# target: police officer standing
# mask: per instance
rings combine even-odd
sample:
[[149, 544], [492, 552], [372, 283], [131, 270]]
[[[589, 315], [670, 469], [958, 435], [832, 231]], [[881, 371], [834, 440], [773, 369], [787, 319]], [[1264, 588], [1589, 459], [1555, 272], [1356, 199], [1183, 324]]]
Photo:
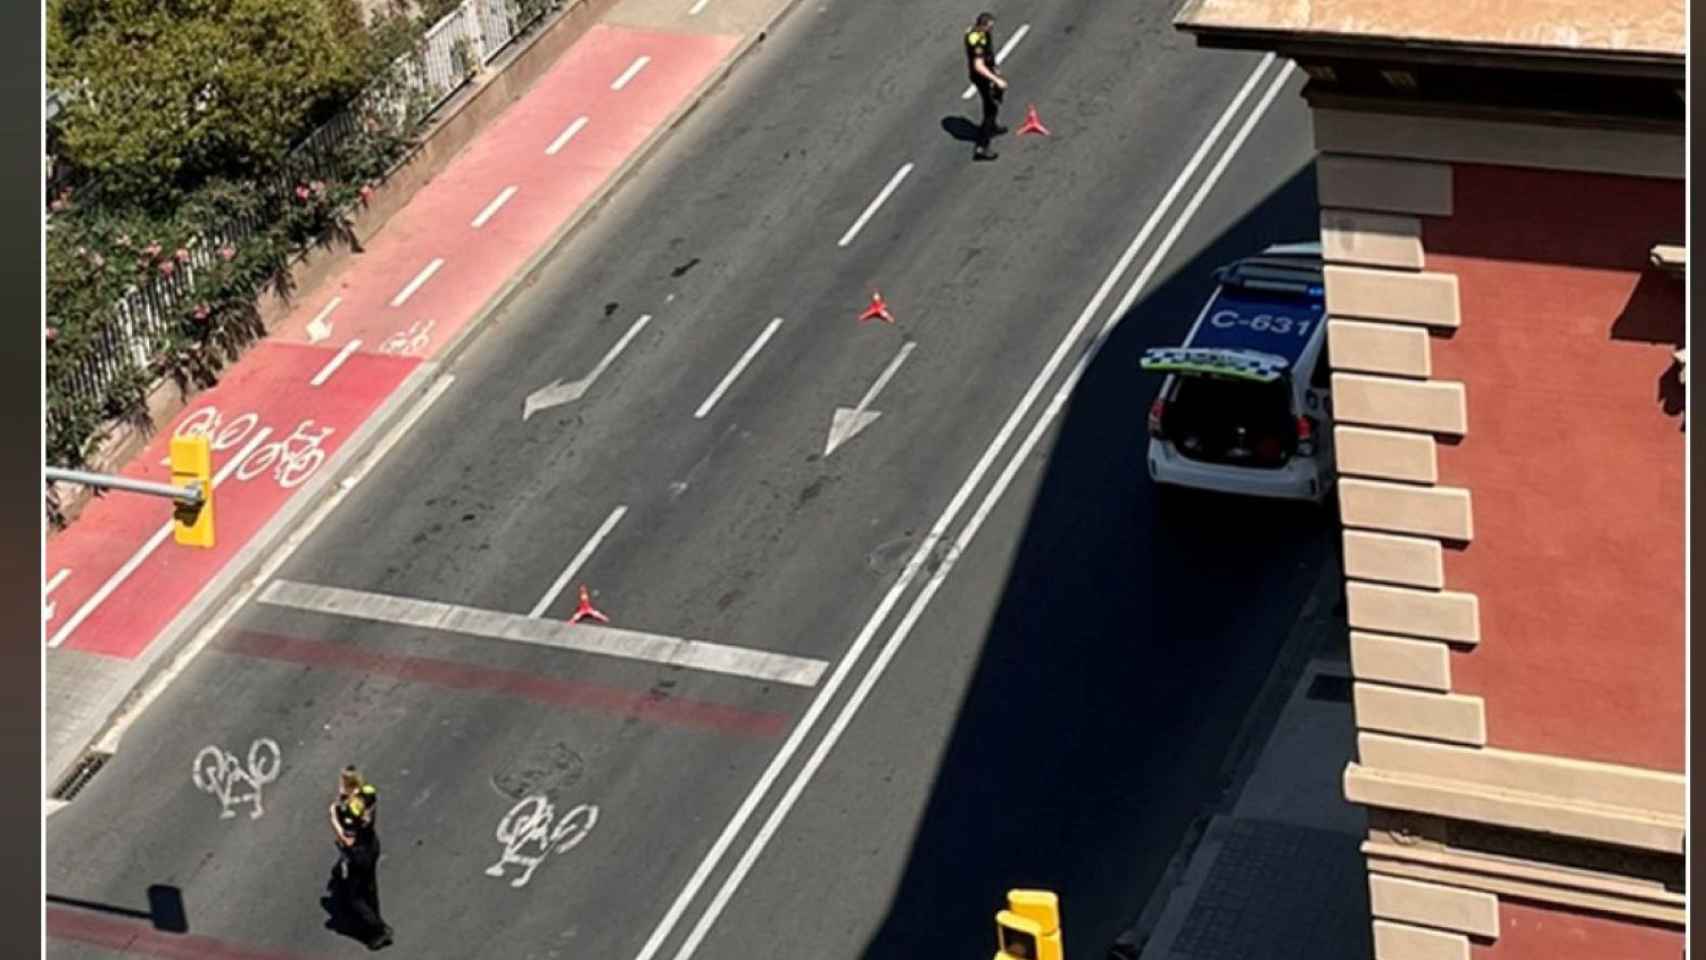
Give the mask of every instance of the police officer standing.
[[997, 115], [1008, 82], [996, 70], [994, 28], [995, 18], [992, 13], [983, 12], [978, 15], [974, 24], [965, 34], [965, 48], [970, 79], [980, 97], [982, 108], [982, 118], [973, 159], [994, 160], [999, 156], [989, 147], [992, 136], [1006, 132], [1007, 128], [998, 124]]
[[376, 950], [391, 944], [393, 931], [380, 917], [377, 884], [377, 867], [380, 856], [380, 845], [376, 827], [377, 789], [365, 780], [354, 766], [346, 766], [340, 775], [338, 799], [331, 805], [330, 812], [336, 841], [339, 847], [344, 892], [350, 907], [362, 929], [361, 936], [369, 948]]

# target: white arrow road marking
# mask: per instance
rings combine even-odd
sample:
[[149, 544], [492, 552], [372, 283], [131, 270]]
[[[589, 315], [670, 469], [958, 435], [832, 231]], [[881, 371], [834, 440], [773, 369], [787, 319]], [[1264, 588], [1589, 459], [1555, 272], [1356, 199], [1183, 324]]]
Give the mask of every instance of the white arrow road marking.
[[572, 623], [426, 600], [282, 580], [272, 580], [257, 598], [265, 604], [360, 619], [644, 661], [804, 687], [815, 686], [828, 664], [822, 660], [625, 629]]
[[651, 320], [651, 314], [641, 316], [630, 329], [604, 357], [589, 375], [576, 381], [565, 383], [559, 378], [549, 385], [533, 392], [524, 401], [524, 422], [536, 412], [580, 399], [640, 331]]
[[341, 297], [335, 297], [307, 324], [306, 331], [310, 343], [318, 343], [332, 336], [332, 324], [327, 322], [327, 318], [341, 304]]
[[[996, 65], [1001, 65], [1018, 43], [1028, 32], [1030, 24], [1026, 23], [1019, 26], [1011, 37], [996, 54]], [[970, 100], [976, 93], [975, 85], [969, 85], [962, 95], [962, 100]]]
[[881, 415], [880, 411], [868, 410], [869, 405], [892, 377], [917, 344], [908, 341], [854, 408], [837, 408], [833, 414], [831, 427], [825, 449], [825, 457], [829, 456], [840, 446], [851, 439]]
[[[59, 571], [49, 580], [44, 589], [43, 595], [45, 600], [72, 572], [72, 568], [64, 568]], [[55, 615], [56, 607], [56, 602], [47, 602], [44, 607], [44, 622], [52, 620]]]
[[697, 420], [704, 418], [767, 342], [783, 322], [783, 318], [777, 316], [767, 326], [728, 372], [720, 383], [695, 412], [694, 416]]

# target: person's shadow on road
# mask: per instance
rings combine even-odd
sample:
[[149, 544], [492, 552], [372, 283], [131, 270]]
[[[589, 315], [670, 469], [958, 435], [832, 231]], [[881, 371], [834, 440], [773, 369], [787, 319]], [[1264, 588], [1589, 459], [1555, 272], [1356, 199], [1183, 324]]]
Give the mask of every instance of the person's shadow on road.
[[943, 130], [956, 140], [969, 143], [974, 143], [978, 141], [979, 125], [959, 115], [954, 115], [942, 118], [941, 125]]

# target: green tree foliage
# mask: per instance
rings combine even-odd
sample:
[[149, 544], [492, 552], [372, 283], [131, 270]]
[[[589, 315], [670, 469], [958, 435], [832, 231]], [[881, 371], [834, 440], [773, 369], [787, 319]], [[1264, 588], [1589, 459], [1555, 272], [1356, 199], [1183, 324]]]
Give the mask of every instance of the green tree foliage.
[[54, 120], [61, 152], [74, 167], [100, 178], [103, 194], [150, 206], [171, 206], [210, 178], [260, 179], [273, 173], [294, 141], [349, 100], [405, 47], [408, 32], [400, 17], [387, 15], [366, 26], [356, 0], [47, 0], [47, 67], [49, 87], [63, 94], [63, 112]]

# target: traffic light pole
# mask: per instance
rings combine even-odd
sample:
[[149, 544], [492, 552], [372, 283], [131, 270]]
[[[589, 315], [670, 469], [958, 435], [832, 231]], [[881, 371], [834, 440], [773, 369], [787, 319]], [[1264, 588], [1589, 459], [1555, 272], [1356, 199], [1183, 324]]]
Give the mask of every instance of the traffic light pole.
[[181, 487], [118, 476], [52, 467], [46, 467], [45, 472], [46, 479], [168, 498], [193, 506], [200, 506], [206, 498], [200, 481], [191, 481], [187, 486]]

